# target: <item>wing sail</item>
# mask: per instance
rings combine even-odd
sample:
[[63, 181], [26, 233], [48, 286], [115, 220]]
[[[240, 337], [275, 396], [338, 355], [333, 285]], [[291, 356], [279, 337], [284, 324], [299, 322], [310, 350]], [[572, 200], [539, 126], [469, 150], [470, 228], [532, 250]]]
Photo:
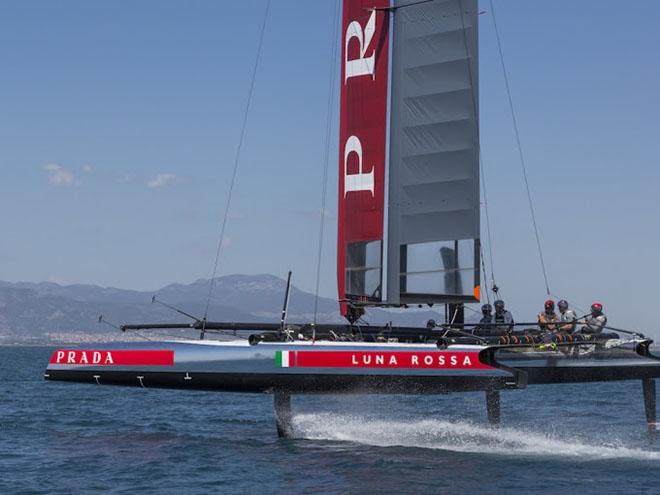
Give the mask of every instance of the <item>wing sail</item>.
[[480, 228], [479, 175], [478, 0], [437, 0], [422, 2], [402, 1], [344, 0], [341, 108], [340, 112], [338, 278], [340, 300], [393, 305], [413, 303], [468, 302], [479, 300]]

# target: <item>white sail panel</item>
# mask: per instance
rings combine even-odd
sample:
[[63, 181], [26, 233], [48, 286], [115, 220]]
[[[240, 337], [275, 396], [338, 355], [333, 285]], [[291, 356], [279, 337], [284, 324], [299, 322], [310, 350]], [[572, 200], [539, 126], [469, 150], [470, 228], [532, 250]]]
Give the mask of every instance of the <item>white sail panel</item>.
[[413, 302], [454, 302], [479, 300], [479, 140], [478, 77], [478, 0], [438, 0], [420, 3], [394, 0], [391, 67], [390, 138], [387, 244], [387, 303], [394, 304]]

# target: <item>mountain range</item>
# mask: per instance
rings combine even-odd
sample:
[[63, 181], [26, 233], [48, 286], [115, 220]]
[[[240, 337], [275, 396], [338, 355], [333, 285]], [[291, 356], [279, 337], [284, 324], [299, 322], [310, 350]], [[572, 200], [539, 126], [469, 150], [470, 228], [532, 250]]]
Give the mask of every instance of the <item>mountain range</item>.
[[[0, 343], [37, 343], [88, 342], [142, 338], [135, 335], [124, 334], [110, 325], [98, 323], [99, 315], [103, 315], [105, 321], [118, 325], [125, 323], [189, 322], [190, 320], [161, 304], [151, 302], [154, 295], [158, 300], [198, 317], [204, 314], [209, 291], [210, 279], [200, 279], [190, 284], [173, 283], [153, 292], [148, 292], [79, 284], [65, 285], [49, 282], [0, 282]], [[230, 275], [215, 278], [213, 295], [210, 301], [208, 319], [218, 321], [279, 322], [286, 284], [283, 279], [270, 275]], [[382, 324], [389, 321], [403, 325], [424, 325], [429, 318], [440, 319], [439, 313], [427, 310], [397, 310], [371, 309], [365, 319], [373, 324]], [[288, 321], [305, 323], [313, 320], [315, 296], [293, 286], [291, 292]], [[317, 322], [342, 322], [337, 302], [321, 296], [318, 301]]]

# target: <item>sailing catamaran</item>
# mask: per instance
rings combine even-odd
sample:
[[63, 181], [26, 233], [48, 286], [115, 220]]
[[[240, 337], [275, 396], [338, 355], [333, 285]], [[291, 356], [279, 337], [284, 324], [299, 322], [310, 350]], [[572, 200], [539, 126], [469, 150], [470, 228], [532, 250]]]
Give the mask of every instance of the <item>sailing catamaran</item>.
[[[278, 434], [291, 435], [291, 395], [313, 393], [393, 393], [430, 394], [465, 391], [485, 391], [488, 420], [494, 425], [500, 421], [499, 391], [524, 388], [529, 384], [564, 383], [641, 379], [648, 427], [653, 430], [656, 421], [655, 378], [660, 376], [660, 358], [650, 354], [650, 339], [639, 333], [620, 330], [593, 335], [548, 331], [534, 323], [513, 325], [500, 335], [482, 336], [463, 317], [464, 304], [481, 301], [480, 188], [478, 25], [478, 0], [343, 0], [340, 93], [337, 282], [340, 308], [347, 324], [286, 323], [287, 287], [282, 322], [269, 324], [209, 321], [192, 317], [192, 323], [122, 325], [121, 330], [189, 329], [200, 332], [200, 339], [121, 343], [55, 350], [48, 364], [45, 379], [115, 385], [267, 393], [274, 394]], [[447, 318], [444, 324], [431, 323], [426, 327], [362, 326], [359, 319], [370, 306], [406, 308], [419, 305], [445, 305]], [[204, 340], [206, 332], [246, 333], [250, 338], [231, 341]]]

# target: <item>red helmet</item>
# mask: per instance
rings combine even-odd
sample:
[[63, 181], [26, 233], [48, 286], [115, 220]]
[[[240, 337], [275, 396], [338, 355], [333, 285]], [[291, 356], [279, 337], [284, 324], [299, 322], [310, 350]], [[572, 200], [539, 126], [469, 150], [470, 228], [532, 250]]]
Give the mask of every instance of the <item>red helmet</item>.
[[602, 312], [603, 306], [602, 304], [598, 302], [594, 302], [591, 306], [591, 311], [599, 313]]
[[555, 304], [553, 300], [546, 300], [544, 304], [546, 310], [551, 309], [549, 310], [554, 310], [554, 308]]

